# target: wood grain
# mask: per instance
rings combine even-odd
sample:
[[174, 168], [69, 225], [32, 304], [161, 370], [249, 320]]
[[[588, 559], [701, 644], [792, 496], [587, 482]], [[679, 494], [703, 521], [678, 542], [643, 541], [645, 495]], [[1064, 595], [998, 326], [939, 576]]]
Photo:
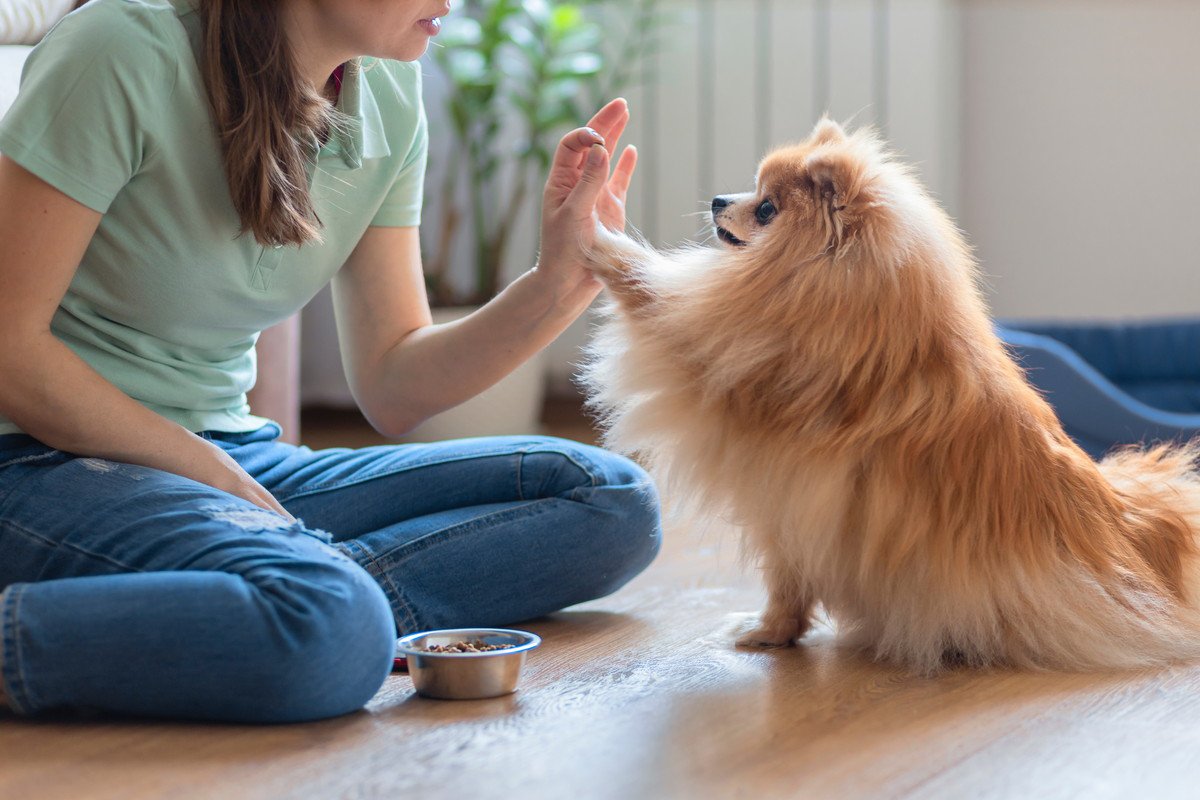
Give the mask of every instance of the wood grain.
[[515, 695], [490, 701], [442, 702], [417, 698], [406, 676], [393, 676], [364, 712], [321, 723], [275, 727], [184, 724], [104, 719], [0, 720], [0, 798], [370, 798], [469, 788], [478, 796], [621, 798], [723, 797], [1195, 797], [1194, 776], [1200, 765], [1200, 667], [1130, 674], [1080, 675], [957, 672], [935, 680], [910, 677], [840, 647], [829, 629], [818, 630], [802, 648], [771, 652], [738, 651], [730, 643], [762, 598], [753, 577], [736, 568], [734, 543], [672, 529], [665, 552], [650, 570], [616, 595], [525, 625], [544, 636]]

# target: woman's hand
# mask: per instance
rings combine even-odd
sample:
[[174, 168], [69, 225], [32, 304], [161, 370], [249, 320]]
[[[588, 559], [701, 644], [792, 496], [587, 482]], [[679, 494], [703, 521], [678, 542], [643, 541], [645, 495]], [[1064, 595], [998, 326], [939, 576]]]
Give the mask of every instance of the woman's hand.
[[179, 474], [246, 500], [268, 511], [274, 511], [290, 521], [296, 520], [278, 501], [273, 495], [245, 471], [235, 459], [217, 445], [196, 436], [197, 441], [202, 443], [197, 461], [180, 470]]
[[593, 117], [588, 126], [571, 131], [560, 140], [544, 192], [540, 254], [536, 270], [561, 300], [578, 298], [585, 306], [600, 291], [600, 284], [584, 266], [583, 250], [592, 244], [598, 222], [613, 230], [623, 230], [625, 226], [625, 201], [637, 160], [636, 148], [629, 146], [623, 151], [611, 176], [609, 170], [612, 156], [629, 119], [629, 112], [625, 100], [619, 98], [608, 103]]

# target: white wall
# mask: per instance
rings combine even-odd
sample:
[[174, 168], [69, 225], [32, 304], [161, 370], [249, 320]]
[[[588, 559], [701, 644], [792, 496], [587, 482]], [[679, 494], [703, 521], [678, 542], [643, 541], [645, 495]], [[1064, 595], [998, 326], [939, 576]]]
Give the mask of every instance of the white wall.
[[963, 149], [960, 222], [974, 243], [990, 280], [996, 314], [1022, 317], [1107, 318], [1200, 315], [1200, 3], [1189, 0], [969, 0], [963, 4]]

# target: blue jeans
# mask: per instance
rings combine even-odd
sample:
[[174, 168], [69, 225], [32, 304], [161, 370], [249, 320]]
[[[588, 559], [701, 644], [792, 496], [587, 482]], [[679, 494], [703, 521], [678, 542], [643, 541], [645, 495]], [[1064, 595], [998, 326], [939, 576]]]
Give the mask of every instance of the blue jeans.
[[506, 625], [611, 593], [651, 563], [661, 538], [656, 490], [634, 463], [596, 447], [549, 437], [492, 437], [423, 444], [313, 450], [276, 441], [281, 429], [272, 422], [251, 433], [201, 432], [228, 453], [298, 519], [295, 523], [230, 494], [164, 471], [57, 451], [21, 433], [0, 436], [0, 678], [14, 710], [25, 715], [53, 709], [88, 708], [150, 716], [256, 722], [288, 722], [329, 717], [359, 708], [375, 694], [389, 672], [396, 634], [443, 627]]

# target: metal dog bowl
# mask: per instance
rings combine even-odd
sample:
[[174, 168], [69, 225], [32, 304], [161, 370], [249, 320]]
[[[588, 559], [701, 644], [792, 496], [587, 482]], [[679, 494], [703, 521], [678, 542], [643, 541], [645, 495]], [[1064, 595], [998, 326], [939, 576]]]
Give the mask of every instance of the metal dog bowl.
[[[500, 696], [515, 691], [527, 652], [539, 646], [542, 640], [536, 635], [525, 631], [491, 628], [462, 628], [421, 632], [407, 635], [397, 640], [396, 653], [407, 658], [407, 667], [418, 695], [441, 699], [476, 699]], [[474, 653], [447, 653], [429, 652], [424, 649], [432, 645], [447, 645], [463, 641], [473, 642], [478, 639], [487, 644], [510, 644], [515, 646], [507, 649]]]

